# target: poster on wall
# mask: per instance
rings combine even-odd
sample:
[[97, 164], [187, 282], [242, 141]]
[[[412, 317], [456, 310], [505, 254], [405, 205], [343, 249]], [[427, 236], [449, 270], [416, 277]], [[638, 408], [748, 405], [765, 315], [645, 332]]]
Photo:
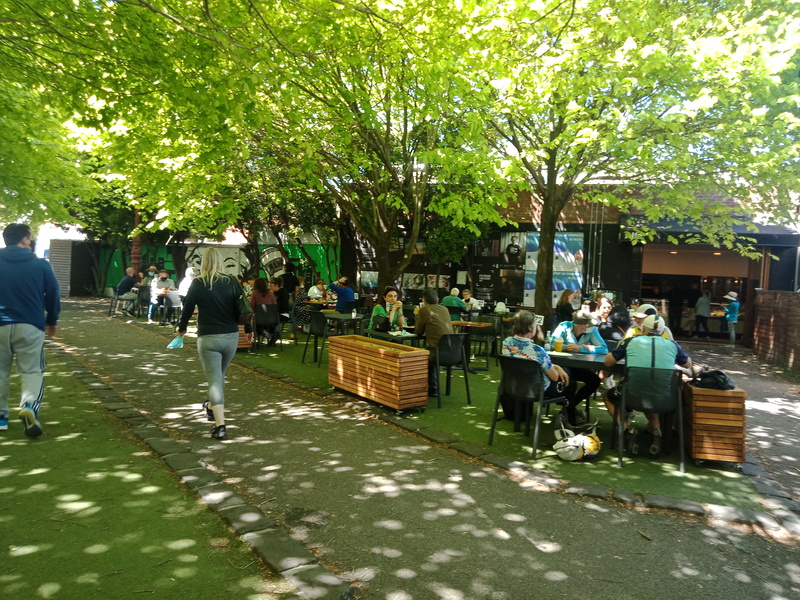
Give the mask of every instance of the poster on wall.
[[[557, 233], [554, 242], [552, 290], [553, 297], [552, 301], [554, 306], [564, 289], [583, 289], [583, 255], [584, 233]], [[525, 242], [525, 267], [523, 304], [527, 306], [534, 306], [534, 301], [538, 263], [539, 233], [528, 233]]]

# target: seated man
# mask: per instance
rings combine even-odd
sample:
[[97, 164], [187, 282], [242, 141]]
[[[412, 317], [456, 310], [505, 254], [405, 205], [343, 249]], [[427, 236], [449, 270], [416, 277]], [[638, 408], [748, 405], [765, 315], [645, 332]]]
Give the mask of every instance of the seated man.
[[416, 318], [415, 325], [415, 333], [426, 337], [426, 346], [431, 352], [429, 359], [429, 375], [428, 396], [438, 396], [439, 382], [439, 374], [436, 366], [435, 349], [442, 335], [454, 333], [449, 314], [446, 308], [438, 304], [438, 295], [435, 289], [426, 289], [423, 295], [424, 306], [415, 308], [414, 313]]
[[569, 374], [562, 367], [553, 364], [547, 352], [540, 346], [534, 343], [533, 339], [536, 328], [535, 315], [529, 311], [521, 310], [514, 315], [512, 326], [512, 336], [503, 339], [502, 351], [503, 355], [534, 361], [540, 364], [545, 376], [544, 381], [546, 398], [551, 398], [563, 395], [568, 399], [566, 410], [568, 422], [576, 422], [576, 407], [581, 401], [575, 397], [576, 384], [570, 380]]
[[[652, 304], [642, 304], [637, 308], [636, 312], [631, 316], [634, 323], [626, 332], [624, 337], [629, 338], [638, 335], [642, 335], [641, 324], [647, 317], [653, 315], [657, 316], [658, 314], [657, 309]], [[665, 324], [661, 334], [665, 339], [674, 340], [672, 332]]]
[[[551, 343], [558, 339], [563, 340], [563, 351], [574, 353], [607, 354], [608, 349], [605, 341], [597, 331], [592, 316], [587, 312], [579, 311], [574, 313], [573, 320], [560, 323], [552, 334]], [[596, 372], [590, 369], [578, 368], [567, 368], [571, 380], [585, 384], [576, 393], [577, 404], [591, 397], [597, 390], [600, 384], [600, 377]], [[585, 419], [583, 412], [575, 410], [576, 421], [570, 421], [566, 425], [573, 428], [582, 424]], [[570, 414], [562, 412], [562, 420]]]
[[[604, 363], [608, 368], [625, 358], [627, 367], [653, 367], [671, 370], [676, 364], [689, 369], [691, 365], [691, 360], [677, 343], [662, 336], [665, 325], [663, 319], [657, 315], [650, 315], [641, 322], [642, 334], [622, 340], [617, 347], [606, 356]], [[649, 452], [655, 456], [660, 452], [662, 435], [660, 417], [657, 413], [645, 413], [649, 423], [649, 429], [654, 438]], [[620, 385], [606, 393], [604, 401], [609, 412], [612, 416], [615, 424], [619, 422], [617, 407], [621, 397]], [[636, 454], [639, 448], [634, 439], [628, 444], [632, 454]], [[627, 421], [631, 421], [633, 417], [632, 412], [625, 416]], [[635, 436], [636, 431], [633, 427], [628, 433]]]
[[[156, 322], [153, 317], [157, 314], [159, 306], [165, 306], [166, 295], [168, 290], [176, 290], [175, 282], [169, 276], [169, 272], [165, 269], [161, 269], [158, 277], [152, 279], [150, 286], [150, 305], [148, 309], [148, 324], [155, 324]], [[166, 325], [170, 320], [173, 310], [171, 306], [165, 307], [165, 315], [160, 325]]]
[[341, 277], [329, 285], [329, 289], [337, 294], [336, 311], [339, 313], [344, 314], [349, 312], [348, 305], [355, 300], [355, 294], [352, 288], [348, 286], [348, 277]]
[[[464, 301], [459, 296], [459, 289], [454, 287], [451, 290], [449, 295], [442, 299], [441, 305], [445, 307], [457, 308], [462, 312], [467, 312], [467, 307]], [[460, 314], [453, 312], [450, 315], [450, 321], [456, 321], [460, 320]]]
[[134, 301], [138, 299], [138, 294], [137, 281], [134, 276], [135, 271], [131, 266], [125, 270], [126, 274], [119, 283], [116, 289], [118, 299], [124, 301], [122, 312], [130, 316], [134, 316], [132, 309], [134, 304]]

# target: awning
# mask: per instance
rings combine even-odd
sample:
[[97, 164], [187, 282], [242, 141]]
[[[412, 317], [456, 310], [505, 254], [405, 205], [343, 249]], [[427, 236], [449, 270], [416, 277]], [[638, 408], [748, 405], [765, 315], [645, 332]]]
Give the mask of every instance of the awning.
[[[743, 225], [737, 225], [732, 228], [737, 235], [754, 239], [757, 246], [772, 246], [796, 247], [800, 246], [800, 234], [797, 230], [775, 225], [756, 224], [757, 231], [751, 231]], [[659, 233], [677, 235], [701, 232], [700, 228], [692, 223], [680, 223], [674, 219], [664, 219], [654, 222], [649, 221], [642, 215], [622, 215], [619, 220], [623, 229], [640, 225], [648, 226]]]

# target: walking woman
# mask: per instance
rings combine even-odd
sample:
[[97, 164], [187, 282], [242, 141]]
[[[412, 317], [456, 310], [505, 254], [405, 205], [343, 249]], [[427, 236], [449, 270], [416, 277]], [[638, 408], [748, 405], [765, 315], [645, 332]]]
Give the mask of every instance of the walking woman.
[[238, 336], [239, 300], [244, 290], [235, 277], [225, 274], [223, 260], [218, 250], [210, 247], [203, 255], [199, 275], [191, 284], [184, 302], [184, 307], [179, 324], [179, 335], [185, 335], [188, 322], [196, 307], [198, 308], [198, 334], [197, 351], [204, 372], [209, 384], [209, 399], [204, 405], [209, 421], [214, 421], [215, 425], [211, 432], [211, 437], [220, 440], [226, 439], [226, 430], [224, 414], [224, 395], [225, 373], [232, 360], [238, 346]]

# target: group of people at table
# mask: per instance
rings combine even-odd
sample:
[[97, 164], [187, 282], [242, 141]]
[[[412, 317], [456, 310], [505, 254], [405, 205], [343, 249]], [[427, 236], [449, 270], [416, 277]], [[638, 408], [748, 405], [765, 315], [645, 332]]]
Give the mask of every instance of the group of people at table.
[[[545, 395], [552, 398], [562, 396], [568, 401], [559, 418], [564, 425], [574, 429], [585, 423], [585, 415], [577, 408], [581, 403], [593, 397], [603, 382], [606, 389], [602, 399], [615, 422], [623, 417], [626, 431], [635, 433], [632, 423], [635, 416], [633, 411], [619, 416], [620, 389], [608, 371], [585, 368], [565, 367], [555, 364], [544, 346], [556, 347], [560, 353], [604, 355], [603, 367], [610, 369], [624, 359], [626, 366], [691, 369], [691, 359], [677, 342], [654, 306], [645, 303], [632, 311], [622, 304], [614, 306], [608, 298], [599, 297], [591, 305], [556, 314], [556, 325], [552, 335], [543, 336], [534, 314], [527, 310], [519, 310], [512, 318], [511, 334], [502, 341], [502, 355], [538, 362], [545, 376]], [[429, 289], [424, 292], [422, 306], [415, 309], [415, 334], [425, 337], [427, 349], [434, 350], [443, 335], [453, 333], [452, 321], [459, 318], [446, 308], [454, 305], [467, 312], [471, 297], [459, 298], [457, 289], [440, 301], [436, 290]], [[391, 326], [401, 328], [406, 325], [397, 289], [390, 287], [383, 291], [382, 301], [374, 307], [370, 323], [370, 330], [376, 317], [386, 317]], [[649, 450], [654, 455], [660, 452], [662, 436], [661, 422], [659, 413], [645, 413], [653, 440]], [[429, 368], [428, 395], [437, 396], [439, 377], [432, 353]]]

